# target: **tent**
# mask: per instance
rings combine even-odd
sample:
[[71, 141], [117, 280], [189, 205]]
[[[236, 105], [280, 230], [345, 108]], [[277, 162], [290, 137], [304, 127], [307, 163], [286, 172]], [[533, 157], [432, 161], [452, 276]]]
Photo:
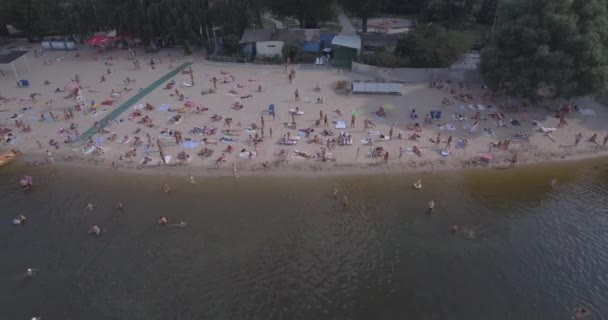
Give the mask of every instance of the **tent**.
[[106, 36], [104, 35], [96, 35], [85, 41], [85, 44], [96, 46], [100, 46], [105, 44], [114, 40], [116, 38]]
[[14, 62], [20, 58], [24, 57], [23, 58], [29, 71], [31, 72], [31, 69], [27, 60], [27, 59], [25, 55], [30, 51], [11, 51], [8, 53], [4, 54], [0, 54], [0, 64], [9, 64], [11, 67], [14, 73], [15, 77], [19, 80], [19, 77], [16, 69], [14, 65]]

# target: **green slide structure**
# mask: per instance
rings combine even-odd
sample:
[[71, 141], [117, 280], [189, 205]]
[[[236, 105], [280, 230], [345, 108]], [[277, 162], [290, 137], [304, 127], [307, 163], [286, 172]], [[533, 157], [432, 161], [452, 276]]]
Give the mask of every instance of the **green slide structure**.
[[[132, 106], [138, 101], [178, 74], [182, 70], [187, 68], [192, 65], [191, 61], [183, 64], [177, 68], [171, 71], [151, 84], [123, 103], [99, 121], [99, 124], [103, 127], [121, 115], [124, 111], [128, 109]], [[86, 141], [97, 133], [97, 128], [94, 126], [82, 134], [75, 142], [82, 142]]]

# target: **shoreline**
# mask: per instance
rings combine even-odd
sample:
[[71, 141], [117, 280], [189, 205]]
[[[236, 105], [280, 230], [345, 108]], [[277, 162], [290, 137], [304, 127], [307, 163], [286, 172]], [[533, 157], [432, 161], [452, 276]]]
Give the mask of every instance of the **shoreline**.
[[[409, 162], [403, 162], [367, 164], [357, 163], [333, 164], [324, 163], [291, 165], [289, 164], [265, 168], [260, 165], [250, 165], [246, 167], [238, 167], [238, 177], [302, 177], [315, 178], [325, 176], [339, 177], [344, 176], [377, 176], [421, 173], [422, 174], [468, 172], [474, 171], [479, 172], [495, 170], [506, 170], [531, 169], [541, 166], [548, 166], [569, 165], [580, 162], [608, 160], [608, 150], [571, 155], [554, 155], [550, 159], [522, 161], [512, 168], [505, 162], [499, 164], [466, 166], [462, 164], [458, 165], [455, 161], [441, 163], [441, 160], [435, 161], [425, 161], [416, 166]], [[119, 167], [117, 171], [112, 169], [111, 162], [103, 161], [71, 160], [55, 160], [55, 165], [45, 163], [42, 154], [37, 157], [33, 155], [25, 155], [16, 162], [22, 169], [44, 167], [50, 167], [87, 169], [115, 174], [125, 173], [129, 175], [156, 176], [175, 176], [179, 177], [192, 176], [202, 178], [234, 178], [232, 167], [224, 166], [220, 168], [183, 165], [161, 165], [138, 168], [134, 165]], [[38, 166], [29, 166], [24, 163], [28, 161], [40, 161]]]

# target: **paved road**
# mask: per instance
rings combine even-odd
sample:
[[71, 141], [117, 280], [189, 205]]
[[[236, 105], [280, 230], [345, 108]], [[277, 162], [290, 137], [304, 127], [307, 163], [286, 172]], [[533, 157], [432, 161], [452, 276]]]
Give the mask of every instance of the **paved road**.
[[342, 28], [342, 30], [339, 34], [348, 35], [356, 35], [356, 31], [354, 27], [349, 19], [344, 13], [341, 8], [340, 10], [339, 8], [338, 15], [339, 22]]

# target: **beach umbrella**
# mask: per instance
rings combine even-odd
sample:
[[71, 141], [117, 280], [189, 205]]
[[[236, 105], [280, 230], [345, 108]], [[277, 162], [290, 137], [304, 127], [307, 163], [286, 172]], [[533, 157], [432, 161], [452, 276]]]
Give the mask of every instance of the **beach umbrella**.
[[97, 46], [106, 44], [112, 40], [113, 39], [109, 37], [104, 35], [96, 35], [85, 41], [85, 44]]
[[385, 104], [381, 106], [384, 108], [382, 109], [388, 110], [392, 110], [394, 108], [392, 104]]

